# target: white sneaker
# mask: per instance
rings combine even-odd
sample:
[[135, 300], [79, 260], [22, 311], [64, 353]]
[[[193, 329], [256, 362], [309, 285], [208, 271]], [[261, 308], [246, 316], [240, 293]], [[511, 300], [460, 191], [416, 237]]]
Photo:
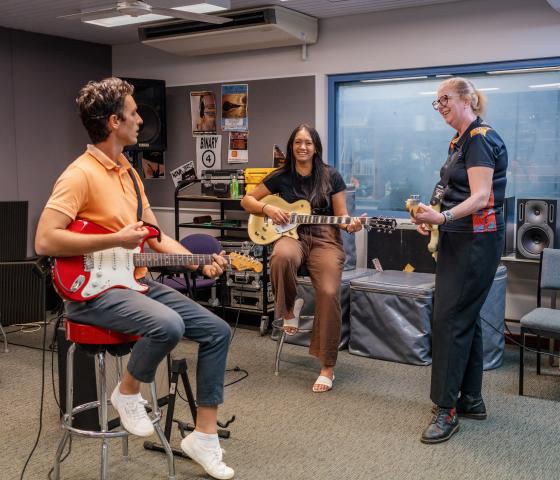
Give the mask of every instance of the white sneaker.
[[133, 395], [125, 395], [121, 394], [119, 388], [120, 384], [118, 384], [113, 391], [111, 395], [111, 404], [118, 412], [123, 427], [130, 433], [138, 436], [145, 437], [152, 435], [154, 432], [154, 428], [144, 406], [148, 403], [142, 397], [140, 393]]
[[181, 441], [181, 448], [190, 458], [202, 466], [206, 473], [215, 478], [221, 480], [232, 479], [235, 473], [233, 469], [227, 466], [222, 460], [222, 450], [219, 446], [214, 449], [206, 449], [199, 444], [193, 434], [190, 434]]

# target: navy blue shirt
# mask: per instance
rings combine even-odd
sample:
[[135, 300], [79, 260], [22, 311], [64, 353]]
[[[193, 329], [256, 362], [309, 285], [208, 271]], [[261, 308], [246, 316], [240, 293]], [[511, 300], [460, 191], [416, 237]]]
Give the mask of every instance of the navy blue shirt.
[[[457, 154], [457, 159], [449, 166], [449, 181], [442, 202], [442, 211], [450, 209], [467, 199], [471, 194], [468, 178], [467, 170], [472, 167], [487, 167], [493, 169], [492, 187], [488, 204], [482, 209], [472, 214], [441, 226], [441, 230], [446, 231], [479, 233], [500, 230], [504, 228], [503, 210], [502, 210], [505, 194], [508, 159], [507, 151], [503, 139], [491, 128], [478, 117], [469, 126], [460, 139], [457, 135], [452, 139], [449, 149], [449, 156]], [[444, 166], [439, 174], [444, 178], [446, 167]]]
[[[262, 181], [272, 194], [279, 194], [279, 196], [289, 203], [302, 199], [309, 200], [312, 187], [312, 175], [302, 176], [297, 173], [292, 177], [292, 172], [281, 170], [272, 173]], [[327, 166], [329, 171], [331, 189], [324, 201], [316, 205], [312, 205], [313, 214], [318, 215], [334, 215], [332, 204], [331, 196], [342, 191], [346, 190], [346, 185], [342, 177], [338, 171], [331, 166]]]

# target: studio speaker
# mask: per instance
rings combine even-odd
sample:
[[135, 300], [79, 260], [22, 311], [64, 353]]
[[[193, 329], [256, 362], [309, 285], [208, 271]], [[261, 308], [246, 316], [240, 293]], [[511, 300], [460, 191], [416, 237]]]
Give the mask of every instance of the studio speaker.
[[517, 218], [516, 241], [516, 252], [518, 257], [539, 260], [540, 254], [544, 248], [557, 248], [560, 244], [560, 220], [558, 216], [558, 199], [517, 199]]
[[138, 143], [127, 147], [127, 151], [157, 151], [162, 152], [166, 150], [167, 144], [166, 119], [166, 98], [165, 81], [159, 80], [127, 78], [122, 78], [134, 86], [134, 92], [133, 96], [138, 106], [138, 113], [143, 118], [143, 123], [140, 128], [138, 138]]
[[27, 245], [28, 211], [28, 201], [0, 201], [0, 262], [24, 261], [26, 259]]

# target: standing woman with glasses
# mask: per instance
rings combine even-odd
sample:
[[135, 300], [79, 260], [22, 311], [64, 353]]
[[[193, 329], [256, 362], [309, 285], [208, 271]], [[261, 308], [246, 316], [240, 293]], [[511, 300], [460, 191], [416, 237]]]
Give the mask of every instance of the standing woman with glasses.
[[439, 443], [447, 440], [459, 429], [458, 416], [482, 420], [486, 418], [486, 408], [482, 398], [483, 348], [479, 313], [491, 287], [503, 248], [504, 235], [503, 202], [505, 193], [508, 158], [506, 148], [500, 136], [480, 118], [486, 104], [485, 98], [468, 79], [457, 77], [446, 80], [439, 86], [436, 99], [432, 104], [446, 123], [456, 131], [448, 149], [448, 158], [441, 170], [439, 184], [444, 190], [441, 206], [441, 213], [421, 203], [413, 220], [421, 234], [428, 235], [426, 224], [440, 225], [432, 337], [432, 359], [431, 398], [434, 403], [433, 418], [421, 437], [423, 443]]

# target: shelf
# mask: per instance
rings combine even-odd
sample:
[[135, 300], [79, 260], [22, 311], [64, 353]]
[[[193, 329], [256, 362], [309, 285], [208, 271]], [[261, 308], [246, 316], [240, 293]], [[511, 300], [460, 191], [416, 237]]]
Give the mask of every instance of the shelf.
[[234, 202], [239, 203], [243, 197], [237, 199], [228, 197], [221, 197], [211, 196], [199, 194], [180, 194], [175, 198], [180, 201], [197, 201], [220, 202]]
[[520, 258], [516, 257], [515, 253], [513, 253], [506, 256], [501, 256], [501, 261], [506, 262], [522, 263], [537, 264], [537, 266], [540, 262], [539, 260], [533, 259]]
[[245, 224], [238, 225], [226, 223], [213, 223], [215, 222], [199, 223], [188, 222], [186, 223], [179, 223], [177, 227], [184, 228], [189, 228], [210, 229], [219, 230], [242, 231], [247, 231], [247, 225]]

